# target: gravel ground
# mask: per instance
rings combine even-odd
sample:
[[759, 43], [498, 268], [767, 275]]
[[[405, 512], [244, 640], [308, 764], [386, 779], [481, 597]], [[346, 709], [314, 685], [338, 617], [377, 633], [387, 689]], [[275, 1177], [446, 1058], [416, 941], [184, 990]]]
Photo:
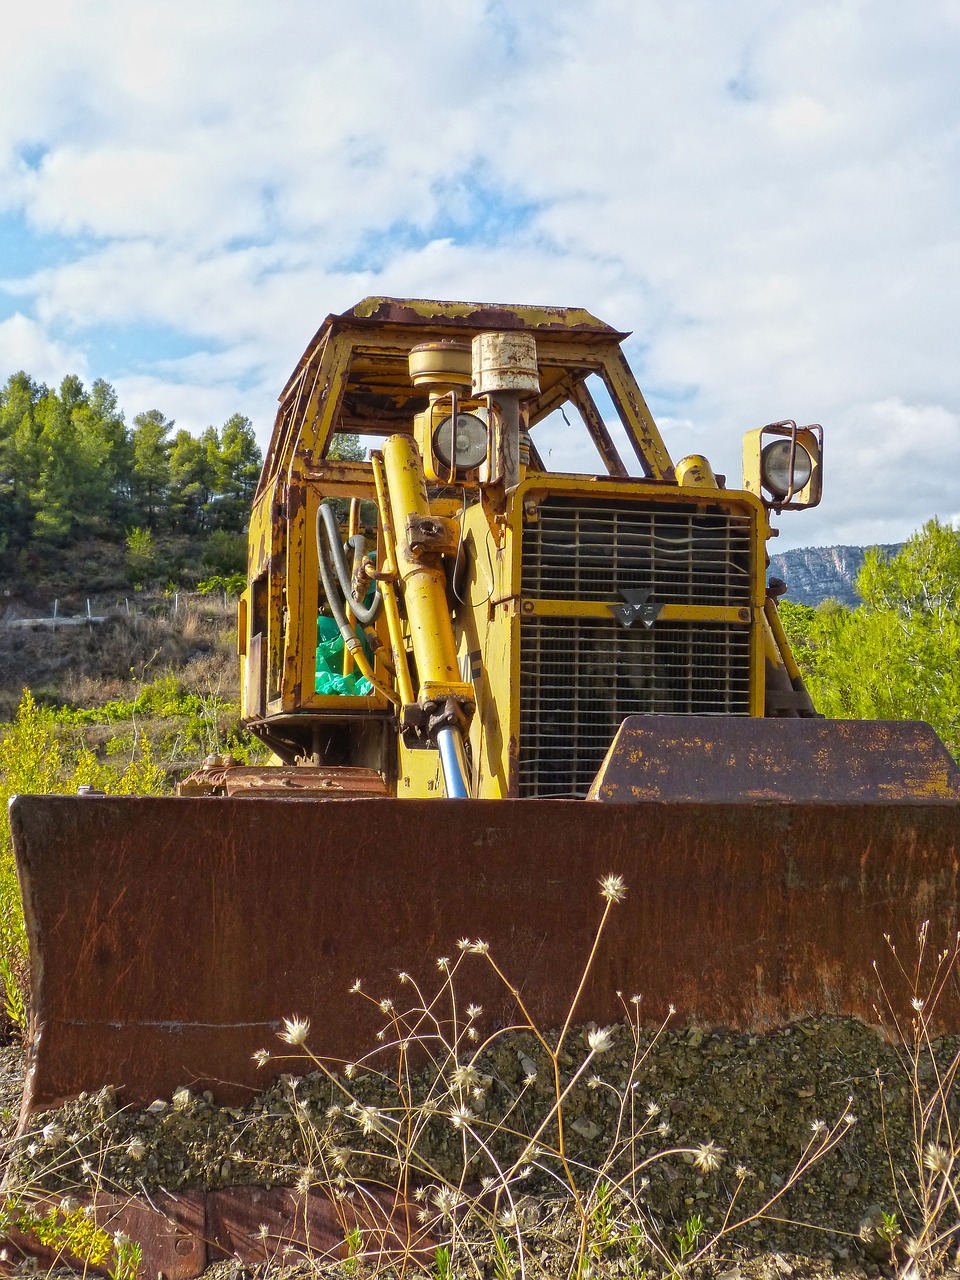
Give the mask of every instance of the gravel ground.
[[[846, 1273], [863, 1278], [890, 1274], [890, 1248], [875, 1234], [883, 1213], [896, 1214], [905, 1232], [912, 1230], [910, 1188], [916, 1176], [911, 1084], [896, 1051], [874, 1030], [852, 1020], [822, 1017], [762, 1035], [693, 1030], [668, 1031], [640, 1045], [639, 1060], [629, 1028], [616, 1028], [609, 1050], [594, 1056], [565, 1099], [564, 1139], [581, 1188], [587, 1190], [608, 1158], [620, 1117], [632, 1112], [635, 1137], [604, 1170], [611, 1180], [641, 1166], [631, 1184], [644, 1219], [669, 1245], [695, 1214], [703, 1222], [704, 1238], [716, 1234], [727, 1219], [748, 1218], [776, 1198], [767, 1212], [726, 1237], [700, 1273], [730, 1280], [780, 1280]], [[117, 1189], [216, 1187], [248, 1183], [292, 1186], [389, 1175], [397, 1149], [387, 1138], [396, 1118], [421, 1117], [420, 1133], [408, 1158], [415, 1173], [429, 1166], [428, 1188], [460, 1182], [476, 1187], [492, 1167], [471, 1134], [482, 1134], [501, 1167], [526, 1161], [532, 1168], [511, 1185], [524, 1233], [548, 1273], [556, 1242], [575, 1228], [557, 1192], [555, 1159], [523, 1150], [553, 1097], [547, 1056], [531, 1035], [501, 1040], [472, 1063], [474, 1073], [459, 1085], [423, 1072], [404, 1095], [379, 1075], [282, 1077], [244, 1108], [223, 1108], [185, 1088], [141, 1111], [119, 1109], [110, 1088], [40, 1117], [10, 1153], [12, 1183], [66, 1192], [96, 1185]], [[570, 1037], [561, 1058], [563, 1086], [575, 1077], [587, 1057], [589, 1028]], [[0, 1105], [14, 1114], [18, 1065], [10, 1050], [0, 1055]], [[600, 1274], [622, 1274], [630, 1261], [613, 1253], [598, 1266]], [[213, 1280], [244, 1280], [253, 1272], [217, 1267]], [[939, 1043], [936, 1058], [946, 1064], [959, 1049], [956, 1039]], [[921, 1062], [921, 1088], [931, 1088], [936, 1066]], [[556, 1144], [555, 1124], [537, 1138], [545, 1149]], [[795, 1183], [796, 1167], [822, 1151]]]

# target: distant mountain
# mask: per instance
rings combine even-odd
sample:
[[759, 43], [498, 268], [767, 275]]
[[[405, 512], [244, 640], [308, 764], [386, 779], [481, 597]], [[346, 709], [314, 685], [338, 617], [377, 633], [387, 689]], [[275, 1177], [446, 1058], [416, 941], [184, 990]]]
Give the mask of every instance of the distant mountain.
[[[833, 598], [850, 607], [857, 607], [861, 602], [855, 590], [855, 581], [862, 565], [867, 548], [850, 546], [831, 546], [796, 549], [771, 556], [766, 578], [778, 577], [786, 582], [788, 588], [786, 599], [793, 602], [815, 606], [825, 599]], [[897, 553], [904, 544], [885, 544], [880, 548], [887, 553]]]

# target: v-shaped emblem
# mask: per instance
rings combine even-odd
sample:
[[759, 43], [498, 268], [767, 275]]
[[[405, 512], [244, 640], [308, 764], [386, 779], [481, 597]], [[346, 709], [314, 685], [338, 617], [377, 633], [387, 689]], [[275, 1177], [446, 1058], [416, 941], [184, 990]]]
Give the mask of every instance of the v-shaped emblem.
[[611, 606], [611, 611], [625, 628], [629, 628], [639, 619], [647, 628], [652, 627], [662, 611], [662, 605], [650, 601], [650, 590], [633, 590], [625, 589], [620, 592], [626, 603], [622, 605]]

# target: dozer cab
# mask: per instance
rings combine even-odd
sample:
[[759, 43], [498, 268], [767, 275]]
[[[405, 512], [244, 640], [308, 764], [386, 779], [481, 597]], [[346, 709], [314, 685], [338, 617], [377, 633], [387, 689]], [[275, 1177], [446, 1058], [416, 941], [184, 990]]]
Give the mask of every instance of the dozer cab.
[[[269, 767], [213, 759], [172, 798], [18, 797], [11, 817], [29, 934], [33, 991], [25, 1114], [110, 1083], [125, 1102], [145, 1103], [182, 1085], [241, 1100], [266, 1082], [252, 1060], [289, 1014], [310, 1017], [317, 1053], [348, 1061], [370, 1048], [378, 1020], [345, 999], [356, 977], [374, 990], [398, 971], [425, 969], [464, 936], [486, 938], [542, 1026], [563, 1018], [594, 923], [594, 883], [606, 873], [622, 874], [629, 890], [579, 1007], [584, 1019], [616, 1020], [618, 990], [642, 991], [644, 1016], [658, 1023], [669, 1002], [691, 1023], [761, 1029], [824, 1010], [874, 1020], [874, 959], [884, 959], [883, 933], [907, 943], [927, 916], [943, 931], [957, 929], [958, 770], [926, 725], [829, 722], [817, 716], [785, 637], [765, 573], [772, 518], [820, 500], [821, 428], [777, 421], [745, 436], [743, 482], [734, 488], [699, 455], [672, 461], [621, 349], [624, 336], [582, 310], [369, 299], [323, 323], [285, 388], [250, 521], [249, 581], [238, 608], [243, 719], [276, 757]], [[567, 473], [552, 462], [577, 437], [599, 462]], [[476, 992], [494, 1025], [511, 1019], [502, 991]], [[957, 1031], [960, 1009], [951, 991], [939, 1013]]]

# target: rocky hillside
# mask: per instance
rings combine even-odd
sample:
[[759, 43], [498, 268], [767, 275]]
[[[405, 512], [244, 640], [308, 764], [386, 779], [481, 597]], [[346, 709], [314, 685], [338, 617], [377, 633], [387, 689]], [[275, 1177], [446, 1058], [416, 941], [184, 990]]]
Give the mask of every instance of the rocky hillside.
[[[768, 578], [775, 576], [784, 580], [788, 587], [787, 599], [793, 602], [815, 606], [825, 599], [833, 598], [850, 607], [856, 607], [860, 602], [855, 590], [855, 582], [864, 558], [867, 547], [831, 546], [797, 549], [770, 556]], [[902, 544], [888, 544], [880, 548], [888, 553], [896, 553]]]

